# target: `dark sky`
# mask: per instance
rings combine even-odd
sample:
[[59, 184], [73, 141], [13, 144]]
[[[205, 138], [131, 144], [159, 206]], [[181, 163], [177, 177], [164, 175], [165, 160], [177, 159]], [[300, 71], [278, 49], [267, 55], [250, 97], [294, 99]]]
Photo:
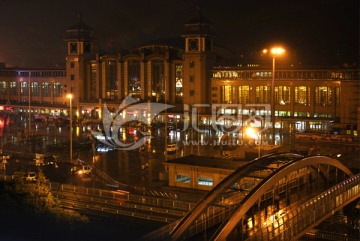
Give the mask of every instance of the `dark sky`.
[[[130, 47], [140, 43], [161, 38], [181, 36], [183, 25], [195, 15], [197, 5], [199, 1], [190, 0], [58, 0], [0, 0], [0, 62], [6, 62], [7, 66], [40, 67], [63, 67], [66, 50], [63, 39], [66, 29], [77, 22], [77, 13], [81, 12], [85, 23], [94, 29], [97, 48], [108, 50], [117, 50]], [[283, 43], [294, 60], [302, 65], [316, 65], [323, 66], [359, 63], [359, 0], [328, 0], [288, 1], [265, 0], [261, 1], [251, 0], [202, 0], [201, 5], [201, 11], [214, 25], [214, 30], [216, 34], [216, 42], [228, 48], [238, 55], [248, 56], [273, 43]]]

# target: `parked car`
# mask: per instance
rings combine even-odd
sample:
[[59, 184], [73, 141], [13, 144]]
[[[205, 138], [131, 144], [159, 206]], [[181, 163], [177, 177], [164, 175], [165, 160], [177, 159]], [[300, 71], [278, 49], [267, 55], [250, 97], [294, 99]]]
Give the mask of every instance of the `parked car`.
[[14, 179], [21, 178], [27, 181], [33, 182], [37, 180], [36, 177], [36, 173], [34, 172], [16, 172], [12, 175], [12, 179]]

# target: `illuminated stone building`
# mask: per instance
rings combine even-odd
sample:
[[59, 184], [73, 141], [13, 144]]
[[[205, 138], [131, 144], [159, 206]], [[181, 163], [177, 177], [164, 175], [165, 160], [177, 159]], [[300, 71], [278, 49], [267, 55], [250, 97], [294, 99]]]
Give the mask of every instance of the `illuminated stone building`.
[[[332, 131], [339, 133], [347, 130], [346, 134], [352, 134], [357, 135], [358, 127], [356, 121], [358, 113], [360, 84], [359, 81], [359, 70], [351, 69], [280, 69], [275, 71], [275, 88], [274, 92], [275, 104], [275, 124], [276, 128], [281, 128], [284, 133], [293, 132], [323, 132], [328, 133]], [[232, 67], [218, 67], [211, 70], [212, 73], [211, 84], [212, 82], [211, 101], [212, 105], [221, 104], [227, 104], [227, 109], [221, 110], [223, 114], [229, 114], [241, 116], [249, 116], [252, 108], [260, 116], [270, 115], [270, 109], [265, 110], [265, 105], [271, 103], [271, 99], [272, 71], [268, 69]]]
[[[265, 117], [270, 115], [269, 110], [261, 106], [270, 105], [272, 71], [257, 65], [253, 67], [237, 67], [221, 61], [234, 57], [229, 50], [214, 43], [214, 36], [209, 21], [199, 14], [199, 15], [184, 25], [184, 31], [179, 39], [167, 39], [145, 44], [136, 48], [112, 54], [99, 54], [94, 49], [93, 30], [79, 19], [78, 23], [67, 29], [65, 40], [67, 48], [65, 69], [46, 70], [6, 68], [4, 64], [0, 66], [0, 101], [3, 109], [10, 107], [17, 111], [27, 111], [28, 101], [31, 100], [32, 112], [58, 115], [62, 114], [66, 115], [70, 100], [65, 97], [69, 93], [73, 94], [73, 106], [79, 119], [101, 117], [101, 110], [105, 103], [110, 110], [116, 110], [123, 99], [128, 96], [143, 102], [166, 102], [174, 107], [167, 111], [178, 114], [179, 120], [183, 120], [184, 103], [189, 109], [195, 105], [208, 105], [198, 109], [201, 115], [200, 120], [205, 124], [219, 124], [244, 125], [243, 120], [254, 113], [265, 118], [261, 125], [271, 125]], [[302, 131], [328, 132], [332, 130], [343, 134], [356, 135], [359, 128], [359, 105], [360, 98], [359, 69], [300, 69], [291, 68], [275, 70], [275, 126], [285, 132]], [[215, 109], [218, 119], [212, 119], [211, 114]], [[29, 83], [31, 83], [31, 98], [29, 98]]]
[[[29, 108], [29, 99], [31, 102], [32, 108], [32, 112], [37, 113], [43, 113], [55, 115], [60, 115], [60, 112], [67, 116], [68, 112], [66, 94], [67, 89], [66, 72], [64, 69], [30, 69], [7, 68], [3, 65], [0, 69], [0, 110], [6, 110], [23, 112], [27, 112]], [[31, 86], [31, 93], [29, 97], [29, 86]]]

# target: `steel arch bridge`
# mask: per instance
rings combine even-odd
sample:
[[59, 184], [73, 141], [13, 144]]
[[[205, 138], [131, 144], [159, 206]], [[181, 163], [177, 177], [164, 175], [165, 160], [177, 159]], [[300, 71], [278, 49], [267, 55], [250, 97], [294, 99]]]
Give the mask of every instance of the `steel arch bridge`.
[[[213, 240], [231, 240], [234, 233], [241, 236], [242, 240], [251, 239], [250, 235], [245, 237], [242, 228], [246, 225], [246, 232], [258, 235], [259, 227], [268, 219], [274, 218], [282, 208], [289, 211], [296, 206], [310, 199], [349, 177], [354, 176], [350, 170], [339, 161], [325, 156], [317, 156], [305, 157], [301, 155], [292, 153], [277, 153], [258, 158], [239, 168], [221, 182], [213, 189], [183, 218], [179, 222], [171, 224], [163, 229], [167, 229], [166, 234], [161, 234], [162, 238], [154, 238], [154, 240], [186, 240], [202, 232]], [[359, 197], [359, 191], [347, 201], [354, 200]], [[211, 232], [205, 233], [212, 228]]]

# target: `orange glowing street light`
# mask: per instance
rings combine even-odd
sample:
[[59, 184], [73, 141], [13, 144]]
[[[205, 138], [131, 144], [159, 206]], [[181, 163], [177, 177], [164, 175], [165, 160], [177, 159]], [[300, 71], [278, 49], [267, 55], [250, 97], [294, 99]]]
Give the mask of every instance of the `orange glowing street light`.
[[[255, 130], [255, 129], [251, 127], [247, 127], [245, 132], [248, 137], [258, 141], [258, 158], [262, 157], [261, 156], [261, 134]], [[256, 146], [256, 141], [255, 144]]]
[[269, 53], [272, 57], [272, 74], [271, 93], [271, 113], [272, 133], [272, 141], [275, 146], [275, 58], [280, 56], [284, 54], [285, 53], [285, 49], [281, 47], [274, 47], [270, 49], [270, 51], [268, 49], [264, 49], [263, 52], [264, 54], [268, 54], [269, 51], [270, 53]]

